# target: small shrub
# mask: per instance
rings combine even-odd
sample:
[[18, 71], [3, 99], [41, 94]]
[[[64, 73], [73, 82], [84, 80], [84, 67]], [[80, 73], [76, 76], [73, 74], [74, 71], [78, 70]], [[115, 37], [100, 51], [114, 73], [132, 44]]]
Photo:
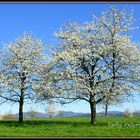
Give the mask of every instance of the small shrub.
[[37, 114], [36, 110], [35, 112], [36, 109], [31, 106], [29, 109], [28, 114], [31, 119], [35, 118]]
[[1, 117], [4, 121], [5, 120], [14, 119], [14, 117], [10, 114], [6, 114]]
[[125, 117], [133, 117], [133, 113], [134, 112], [130, 111], [130, 109], [128, 109], [124, 110], [124, 113], [123, 113]]

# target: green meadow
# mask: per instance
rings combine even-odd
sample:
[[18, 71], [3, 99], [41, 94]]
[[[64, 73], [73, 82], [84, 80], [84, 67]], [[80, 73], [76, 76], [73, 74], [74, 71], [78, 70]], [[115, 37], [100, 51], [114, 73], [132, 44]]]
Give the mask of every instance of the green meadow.
[[140, 137], [140, 117], [133, 117], [129, 118], [123, 117], [110, 117], [106, 118], [102, 117], [98, 117], [96, 126], [89, 124], [90, 118], [52, 118], [44, 119], [24, 120], [24, 122], [20, 124], [17, 120], [1, 120], [0, 123], [0, 137]]

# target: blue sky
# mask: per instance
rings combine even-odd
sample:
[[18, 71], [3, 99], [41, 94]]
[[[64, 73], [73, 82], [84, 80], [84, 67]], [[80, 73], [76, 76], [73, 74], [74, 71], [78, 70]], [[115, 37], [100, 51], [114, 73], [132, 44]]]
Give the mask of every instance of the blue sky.
[[[129, 12], [133, 7], [134, 11], [134, 18], [138, 20], [135, 24], [135, 25], [140, 27], [140, 19], [139, 15], [140, 9], [140, 3], [130, 3], [132, 4], [126, 3], [121, 4], [119, 3], [103, 3], [99, 2], [101, 3], [80, 3], [70, 3], [72, 4], [66, 3], [51, 3], [53, 4], [48, 3], [38, 4], [40, 3], [32, 4], [34, 3], [26, 4], [27, 3], [21, 4], [9, 3], [6, 4], [0, 3], [0, 46], [13, 40], [17, 37], [21, 35], [24, 31], [31, 32], [33, 33], [33, 35], [40, 38], [44, 44], [49, 46], [54, 44], [51, 42], [55, 41], [54, 32], [60, 30], [58, 29], [64, 25], [67, 21], [76, 22], [80, 24], [86, 21], [91, 21], [92, 19], [92, 15], [94, 14], [98, 16], [100, 16], [102, 11], [107, 10], [109, 5], [116, 5], [114, 6], [121, 9], [126, 6]], [[90, 112], [88, 103], [82, 102], [78, 102], [80, 103], [75, 103], [69, 104], [65, 106], [58, 106], [59, 111], [60, 110], [67, 110], [77, 112]], [[133, 110], [140, 110], [139, 105], [140, 107], [140, 96], [137, 96], [135, 102], [131, 103], [125, 103], [123, 104], [119, 107], [111, 107], [110, 110], [119, 110], [123, 111], [125, 108], [129, 108]], [[4, 105], [0, 105], [0, 111], [2, 114], [7, 111], [12, 110], [13, 113], [18, 112], [18, 104], [13, 105], [6, 104], [2, 104]], [[25, 105], [24, 110], [24, 112], [28, 110], [30, 106], [34, 106], [37, 110], [43, 112], [46, 106], [42, 105], [38, 105], [32, 104], [34, 105]], [[136, 31], [131, 31], [132, 39], [134, 41], [139, 42], [140, 37], [139, 39], [140, 34], [139, 30], [134, 30]], [[103, 109], [100, 107], [98, 107], [98, 111], [100, 111]]]

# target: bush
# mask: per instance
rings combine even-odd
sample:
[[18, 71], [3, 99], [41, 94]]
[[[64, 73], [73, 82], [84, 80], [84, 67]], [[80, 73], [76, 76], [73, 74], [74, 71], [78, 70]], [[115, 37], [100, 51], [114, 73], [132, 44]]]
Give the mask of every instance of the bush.
[[33, 111], [29, 111], [28, 114], [31, 119], [35, 118], [37, 113], [38, 112]]
[[124, 114], [125, 117], [133, 117], [133, 113], [134, 112], [130, 111], [130, 109], [126, 109], [123, 114]]
[[5, 120], [14, 119], [14, 117], [10, 114], [6, 114], [1, 117], [4, 121]]
[[2, 114], [1, 119], [5, 120], [14, 119], [15, 119], [12, 115], [12, 111], [10, 111], [6, 112], [3, 116]]

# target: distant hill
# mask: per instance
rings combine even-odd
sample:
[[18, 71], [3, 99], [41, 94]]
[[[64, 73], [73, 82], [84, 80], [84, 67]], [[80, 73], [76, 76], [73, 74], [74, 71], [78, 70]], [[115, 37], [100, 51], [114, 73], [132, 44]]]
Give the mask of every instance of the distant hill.
[[[108, 114], [108, 116], [113, 116], [111, 117], [116, 116], [123, 116], [123, 112], [119, 111], [109, 111]], [[90, 113], [85, 113], [78, 116], [82, 117], [90, 117]], [[99, 113], [98, 111], [97, 116], [103, 117], [101, 116], [104, 116], [104, 111], [100, 112]]]
[[[90, 113], [78, 113], [70, 111], [62, 111], [63, 113], [63, 117], [90, 117]], [[116, 116], [124, 116], [123, 113], [124, 112], [118, 111], [109, 111], [108, 114], [108, 116], [113, 116], [111, 117]], [[35, 118], [49, 118], [49, 115], [45, 113], [40, 112], [36, 112], [36, 114]], [[23, 115], [24, 113], [24, 118], [30, 118], [29, 114], [27, 113], [29, 112], [24, 112]], [[104, 116], [104, 111], [100, 112], [99, 113], [98, 111], [97, 116]], [[135, 113], [134, 111], [134, 116], [140, 116], [140, 111], [136, 111]], [[12, 114], [13, 117], [18, 118], [18, 113], [14, 114]], [[59, 118], [60, 116], [58, 113], [55, 117], [54, 115], [54, 118]]]
[[[77, 113], [70, 111], [62, 111], [63, 113], [63, 117], [78, 117], [78, 116], [86, 114], [87, 113]], [[36, 112], [35, 118], [49, 118], [49, 115], [45, 113], [40, 112]], [[30, 118], [29, 113], [28, 112], [24, 112], [23, 114], [24, 118]], [[18, 118], [18, 113], [16, 113], [14, 114], [11, 115], [15, 118]], [[54, 115], [55, 118], [59, 118], [60, 116], [58, 113], [55, 117]]]
[[134, 116], [140, 116], [140, 111], [136, 111], [135, 113], [134, 111]]
[[[50, 117], [46, 114], [41, 112], [36, 112], [35, 118], [47, 118]], [[27, 112], [23, 112], [23, 117], [26, 118], [30, 118], [29, 113]], [[18, 118], [18, 113], [16, 113], [14, 114], [11, 115], [15, 118]]]
[[[108, 116], [113, 116], [111, 117], [116, 116], [123, 116], [123, 112], [119, 111], [109, 111], [108, 114]], [[104, 116], [104, 111], [97, 113], [97, 116]]]

